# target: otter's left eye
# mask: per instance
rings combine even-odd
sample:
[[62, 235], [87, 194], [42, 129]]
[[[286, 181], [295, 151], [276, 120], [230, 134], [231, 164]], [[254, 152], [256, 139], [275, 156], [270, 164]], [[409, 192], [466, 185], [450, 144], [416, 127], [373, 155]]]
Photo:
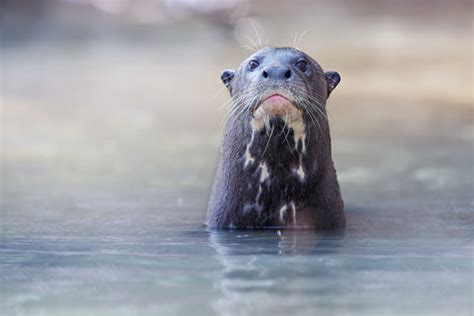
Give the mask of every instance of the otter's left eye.
[[297, 61], [296, 65], [298, 69], [304, 72], [305, 70], [306, 72], [307, 66], [307, 62], [303, 60], [298, 62]]
[[255, 69], [259, 66], [259, 63], [255, 60], [251, 60], [248, 65], [249, 70], [253, 71]]

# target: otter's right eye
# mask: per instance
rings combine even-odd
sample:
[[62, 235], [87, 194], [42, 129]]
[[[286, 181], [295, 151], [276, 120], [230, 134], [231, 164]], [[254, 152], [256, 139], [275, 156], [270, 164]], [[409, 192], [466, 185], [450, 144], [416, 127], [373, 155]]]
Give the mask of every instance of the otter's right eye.
[[307, 62], [303, 60], [302, 60], [298, 62], [297, 62], [296, 66], [302, 71], [305, 72], [307, 68]]
[[251, 60], [248, 65], [249, 70], [253, 71], [255, 69], [259, 66], [259, 63], [255, 60]]

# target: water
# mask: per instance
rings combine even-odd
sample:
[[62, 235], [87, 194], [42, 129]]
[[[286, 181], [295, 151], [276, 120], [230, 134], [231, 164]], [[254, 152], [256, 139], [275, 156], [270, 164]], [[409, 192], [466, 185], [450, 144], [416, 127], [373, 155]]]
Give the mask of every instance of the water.
[[[2, 315], [286, 315], [290, 313], [301, 315], [453, 315], [469, 315], [472, 311], [473, 279], [473, 220], [469, 186], [463, 184], [467, 190], [440, 196], [440, 192], [426, 193], [419, 189], [416, 194], [400, 196], [404, 182], [393, 194], [372, 186], [344, 186], [348, 223], [347, 229], [340, 231], [317, 232], [309, 230], [241, 230], [207, 231], [203, 225], [207, 196], [206, 179], [200, 179], [201, 186], [187, 193], [185, 185], [169, 184], [167, 190], [148, 190], [149, 186], [135, 187], [121, 184], [102, 186], [102, 190], [79, 185], [55, 186], [54, 181], [48, 180], [49, 185], [32, 190], [21, 196], [14, 193], [25, 189], [16, 187], [4, 192], [1, 249], [0, 247]], [[462, 174], [451, 181], [462, 182]], [[181, 192], [183, 196], [175, 197], [175, 192]]]
[[469, 315], [472, 310], [472, 226], [464, 221], [462, 211], [453, 219], [440, 212], [429, 212], [431, 217], [422, 219], [408, 211], [380, 214], [379, 210], [356, 210], [348, 213], [349, 225], [345, 231], [333, 232], [256, 230], [206, 231], [198, 219], [171, 220], [172, 215], [161, 208], [143, 215], [140, 205], [130, 205], [126, 211], [137, 215], [128, 215], [123, 212], [105, 214], [91, 218], [85, 214], [66, 220], [39, 220], [32, 223], [17, 218], [16, 225], [7, 222], [1, 245], [1, 282], [3, 315], [169, 315], [252, 315], [266, 313], [277, 315], [292, 313], [307, 315], [318, 313], [329, 315], [396, 315], [400, 314], [421, 315]]

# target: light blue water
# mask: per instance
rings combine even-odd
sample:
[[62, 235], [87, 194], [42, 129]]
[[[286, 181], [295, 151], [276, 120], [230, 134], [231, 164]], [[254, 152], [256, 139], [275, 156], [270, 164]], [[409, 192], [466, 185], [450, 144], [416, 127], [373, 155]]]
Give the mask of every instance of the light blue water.
[[[472, 219], [471, 206], [458, 204], [447, 205], [433, 199], [418, 207], [396, 203], [377, 204], [348, 210], [348, 229], [336, 232], [253, 230], [208, 231], [202, 225], [202, 216], [191, 208], [194, 203], [201, 204], [201, 198], [197, 197], [183, 205], [151, 206], [152, 197], [143, 195], [139, 199], [124, 195], [91, 197], [81, 211], [66, 215], [51, 204], [51, 197], [43, 199], [25, 198], [23, 204], [37, 205], [38, 214], [18, 210], [15, 214], [3, 215], [1, 246], [0, 250], [2, 315], [262, 315], [316, 315], [468, 315], [472, 312], [473, 274]], [[77, 207], [82, 198], [70, 204], [70, 208]]]

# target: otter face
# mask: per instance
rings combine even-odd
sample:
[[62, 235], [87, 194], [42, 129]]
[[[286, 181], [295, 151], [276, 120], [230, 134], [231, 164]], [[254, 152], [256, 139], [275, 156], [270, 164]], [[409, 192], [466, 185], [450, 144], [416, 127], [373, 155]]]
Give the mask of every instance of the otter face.
[[283, 117], [294, 117], [305, 113], [310, 117], [317, 118], [320, 113], [325, 111], [325, 103], [328, 96], [340, 81], [340, 76], [335, 72], [324, 72], [319, 64], [306, 54], [294, 48], [274, 48], [266, 47], [256, 52], [243, 61], [237, 70], [226, 70], [221, 74], [221, 79], [228, 88], [233, 99], [234, 105], [240, 109], [239, 113], [249, 112], [253, 118], [271, 118], [276, 116]]

